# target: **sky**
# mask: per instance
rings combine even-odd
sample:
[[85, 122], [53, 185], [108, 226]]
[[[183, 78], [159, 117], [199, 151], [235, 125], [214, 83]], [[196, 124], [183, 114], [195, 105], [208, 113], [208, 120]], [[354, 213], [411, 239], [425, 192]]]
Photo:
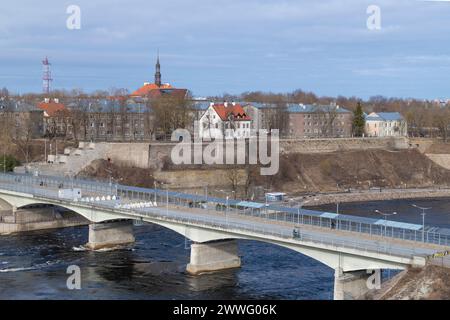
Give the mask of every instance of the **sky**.
[[[153, 82], [156, 55], [159, 48], [163, 82], [168, 82], [177, 87], [190, 89], [195, 96], [219, 95], [225, 93], [235, 94], [247, 91], [288, 92], [299, 89], [329, 96], [354, 96], [365, 98], [376, 95], [430, 99], [450, 97], [450, 1], [384, 0], [162, 0], [69, 0], [31, 0], [4, 1], [0, 5], [0, 87], [7, 87], [12, 93], [42, 92], [42, 59], [47, 55], [52, 64], [53, 89], [82, 89], [89, 92], [99, 89], [124, 88], [135, 90], [147, 81]], [[81, 12], [80, 29], [67, 29], [67, 21], [71, 15], [66, 9], [72, 5], [78, 6]], [[377, 5], [380, 10], [380, 29], [368, 29], [367, 22], [373, 12], [367, 12], [369, 5]]]

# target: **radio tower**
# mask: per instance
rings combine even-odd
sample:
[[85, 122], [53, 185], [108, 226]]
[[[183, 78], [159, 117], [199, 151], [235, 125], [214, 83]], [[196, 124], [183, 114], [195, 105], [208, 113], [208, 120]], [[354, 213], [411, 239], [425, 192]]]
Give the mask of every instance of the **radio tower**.
[[51, 65], [49, 62], [47, 57], [44, 57], [46, 58], [42, 61], [43, 67], [43, 78], [42, 76], [43, 82], [43, 91], [45, 94], [49, 94], [50, 92], [50, 84], [53, 80], [51, 76], [50, 65]]

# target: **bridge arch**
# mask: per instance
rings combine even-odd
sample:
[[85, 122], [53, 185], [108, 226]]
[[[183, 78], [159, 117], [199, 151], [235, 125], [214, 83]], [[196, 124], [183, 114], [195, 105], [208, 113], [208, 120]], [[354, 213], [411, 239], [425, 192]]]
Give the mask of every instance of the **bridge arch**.
[[336, 254], [325, 252], [320, 252], [317, 250], [311, 250], [306, 247], [302, 248], [292, 245], [287, 245], [277, 241], [271, 241], [271, 240], [253, 237], [246, 237], [238, 235], [234, 235], [229, 233], [212, 230], [208, 230], [203, 228], [169, 223], [151, 219], [145, 219], [145, 221], [158, 225], [175, 232], [195, 242], [206, 244], [209, 242], [229, 240], [249, 240], [271, 244], [292, 250], [297, 253], [302, 254], [334, 269], [336, 264], [335, 261], [338, 258]]
[[[80, 215], [93, 223], [97, 223], [114, 220], [123, 219], [120, 215], [110, 213], [105, 210], [90, 207], [87, 205], [75, 205], [65, 204], [61, 201], [56, 200], [52, 201], [48, 201], [37, 198], [22, 196], [18, 194], [0, 193], [0, 202], [2, 201], [10, 205], [14, 208], [21, 208], [32, 205], [52, 205], [60, 207], [71, 211], [75, 213]], [[125, 219], [130, 219], [130, 217], [123, 217]]]
[[13, 205], [7, 201], [2, 199], [1, 197], [0, 199], [0, 211], [9, 211], [13, 210]]
[[254, 236], [247, 236], [239, 235], [224, 231], [214, 230], [193, 226], [188, 226], [177, 223], [163, 222], [159, 220], [145, 219], [145, 221], [159, 225], [171, 230], [197, 243], [201, 243], [206, 244], [210, 242], [225, 240], [250, 240], [272, 244], [285, 248], [304, 255], [317, 261], [333, 269], [341, 269], [344, 271], [350, 271], [370, 269], [405, 269], [404, 263], [390, 262], [376, 256], [372, 257], [361, 256], [356, 253], [347, 252], [338, 250], [334, 247], [326, 248], [321, 248], [313, 246], [300, 242], [294, 242], [290, 243], [270, 238], [265, 238]]

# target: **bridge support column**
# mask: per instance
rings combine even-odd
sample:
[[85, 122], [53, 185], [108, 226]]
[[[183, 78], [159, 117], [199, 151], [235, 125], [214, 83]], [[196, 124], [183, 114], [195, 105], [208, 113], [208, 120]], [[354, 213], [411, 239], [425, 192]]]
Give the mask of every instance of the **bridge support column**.
[[187, 266], [187, 272], [194, 275], [206, 272], [211, 272], [240, 267], [241, 265], [241, 261], [238, 255], [238, 246], [236, 240], [227, 240], [223, 241], [218, 241], [206, 243], [196, 243], [191, 245], [191, 253], [190, 262]]
[[369, 291], [367, 281], [371, 275], [371, 274], [364, 270], [347, 272], [343, 272], [341, 268], [335, 269], [334, 294], [334, 300], [352, 300], [356, 299], [360, 297]]
[[109, 248], [117, 246], [130, 244], [134, 242], [135, 240], [133, 232], [133, 225], [132, 221], [120, 221], [116, 222], [111, 222], [94, 224], [90, 224], [89, 229], [89, 241], [86, 245], [87, 248], [94, 250], [105, 248]]

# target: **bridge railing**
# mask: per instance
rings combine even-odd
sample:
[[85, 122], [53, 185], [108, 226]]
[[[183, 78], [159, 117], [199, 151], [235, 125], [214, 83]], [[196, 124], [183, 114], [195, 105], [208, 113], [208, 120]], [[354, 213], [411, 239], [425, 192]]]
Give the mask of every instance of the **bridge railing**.
[[435, 232], [387, 226], [383, 224], [367, 223], [359, 221], [353, 221], [345, 219], [328, 218], [310, 214], [310, 210], [301, 210], [293, 212], [291, 208], [279, 208], [279, 210], [267, 209], [257, 209], [241, 208], [229, 205], [224, 210], [225, 199], [222, 199], [221, 206], [214, 206], [215, 200], [208, 199], [202, 195], [193, 195], [188, 197], [184, 194], [155, 189], [148, 190], [144, 190], [119, 186], [119, 193], [123, 198], [145, 200], [153, 200], [164, 205], [173, 205], [189, 207], [193, 206], [199, 210], [220, 211], [224, 211], [240, 215], [256, 217], [260, 219], [289, 223], [293, 225], [308, 225], [322, 228], [367, 234], [367, 235], [429, 243], [450, 246], [450, 235], [445, 235]]
[[286, 228], [274, 228], [257, 224], [246, 224], [233, 221], [225, 222], [221, 220], [213, 219], [206, 217], [199, 218], [189, 217], [181, 217], [178, 215], [171, 214], [171, 211], [164, 213], [164, 210], [157, 214], [139, 209], [136, 211], [145, 216], [161, 218], [165, 220], [186, 224], [209, 226], [229, 232], [233, 230], [246, 231], [260, 235], [264, 235], [294, 240], [302, 242], [311, 242], [315, 244], [321, 244], [330, 246], [337, 248], [345, 248], [354, 249], [383, 254], [407, 257], [410, 257], [418, 253], [414, 247], [410, 248], [395, 248], [389, 243], [368, 242], [341, 240], [334, 237], [321, 235], [319, 236], [308, 234], [299, 229], [294, 234], [292, 229]]
[[[218, 211], [223, 210], [229, 213], [254, 217], [265, 220], [273, 220], [294, 225], [308, 225], [322, 228], [353, 232], [390, 238], [450, 246], [450, 236], [425, 230], [415, 230], [380, 224], [360, 222], [341, 218], [328, 218], [315, 214], [310, 210], [292, 210], [294, 208], [265, 206], [261, 208], [242, 208], [237, 205], [238, 201], [228, 201], [224, 199], [208, 197], [203, 195], [191, 195], [167, 190], [138, 188], [109, 183], [77, 178], [72, 178], [45, 176], [36, 176], [21, 174], [6, 174], [0, 173], [0, 182], [17, 187], [23, 186], [22, 190], [27, 190], [42, 196], [48, 195], [52, 192], [57, 194], [57, 190], [61, 188], [80, 188], [85, 193], [90, 193], [96, 195], [115, 195], [130, 201], [143, 200], [154, 201], [160, 204], [194, 207], [200, 210]], [[26, 188], [32, 185], [32, 189]]]
[[[115, 204], [111, 202], [102, 202], [100, 203], [88, 203], [90, 207], [102, 210], [106, 209], [114, 211], [115, 210], [121, 213], [125, 212], [135, 219], [147, 217], [188, 224], [200, 225], [222, 229], [229, 232], [235, 230], [246, 231], [261, 235], [265, 235], [304, 242], [311, 242], [315, 244], [320, 244], [337, 247], [341, 247], [391, 255], [409, 257], [417, 253], [413, 246], [411, 249], [394, 247], [388, 243], [361, 241], [352, 241], [344, 240], [329, 236], [308, 234], [300, 229], [294, 234], [292, 228], [270, 226], [259, 223], [252, 224], [226, 220], [226, 222], [218, 217], [205, 216], [199, 217], [182, 217], [179, 212], [171, 210], [165, 210], [161, 208], [133, 209], [115, 208]], [[30, 194], [47, 199], [57, 200], [60, 201], [57, 190], [52, 190], [44, 189], [30, 185], [25, 185], [21, 183], [10, 184], [0, 181], [0, 188], [8, 190]]]

